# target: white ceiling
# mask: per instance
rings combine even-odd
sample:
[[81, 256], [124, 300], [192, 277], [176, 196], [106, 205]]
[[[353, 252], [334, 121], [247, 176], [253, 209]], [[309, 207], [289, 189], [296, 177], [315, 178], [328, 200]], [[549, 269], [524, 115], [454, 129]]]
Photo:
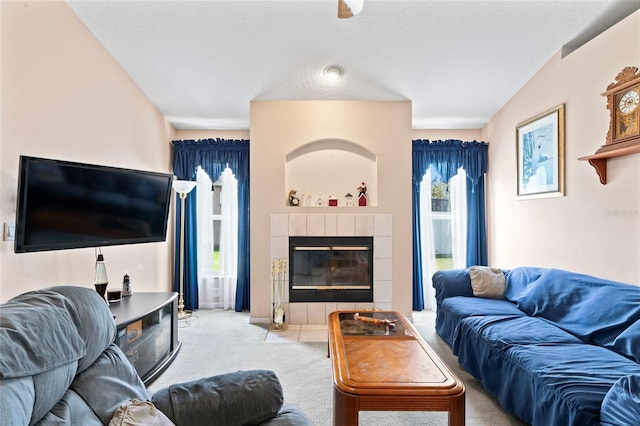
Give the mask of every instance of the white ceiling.
[[[640, 7], [640, 0], [435, 1], [431, 0], [365, 0], [363, 12], [348, 20], [337, 19], [337, 0], [237, 1], [66, 1], [69, 5], [150, 99], [177, 129], [249, 129], [249, 101], [283, 100], [412, 100], [414, 128], [481, 128], [535, 73], [547, 61], [564, 47], [567, 52]], [[322, 70], [330, 64], [338, 64], [346, 70], [343, 79], [331, 82], [322, 77]]]

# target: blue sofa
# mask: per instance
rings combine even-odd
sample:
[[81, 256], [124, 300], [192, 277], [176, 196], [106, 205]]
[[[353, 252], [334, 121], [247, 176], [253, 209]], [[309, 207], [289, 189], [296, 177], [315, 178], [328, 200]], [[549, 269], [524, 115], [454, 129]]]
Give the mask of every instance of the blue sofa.
[[267, 370], [240, 371], [173, 385], [151, 394], [144, 386], [136, 371], [115, 343], [116, 326], [107, 304], [92, 288], [60, 286], [19, 295], [0, 306], [0, 426], [53, 425], [57, 426], [146, 425], [206, 426], [213, 425], [311, 426], [310, 420], [298, 407], [284, 403], [282, 386], [274, 372]]
[[[522, 267], [507, 271], [500, 271], [504, 276], [504, 294], [496, 297], [478, 297], [471, 279], [469, 268], [436, 272], [432, 279], [437, 301], [436, 331], [458, 357], [459, 365], [479, 380], [485, 388], [495, 396], [504, 408], [534, 426], [640, 425], [640, 287], [562, 270], [530, 267]], [[479, 267], [473, 270], [476, 278]]]

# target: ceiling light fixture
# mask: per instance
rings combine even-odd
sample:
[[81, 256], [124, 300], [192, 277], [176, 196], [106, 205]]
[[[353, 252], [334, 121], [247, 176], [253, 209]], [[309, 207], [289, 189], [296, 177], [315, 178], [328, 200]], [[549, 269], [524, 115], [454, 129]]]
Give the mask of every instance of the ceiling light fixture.
[[344, 69], [341, 67], [337, 65], [330, 65], [325, 68], [323, 72], [326, 78], [333, 80], [336, 80], [341, 78], [344, 74]]

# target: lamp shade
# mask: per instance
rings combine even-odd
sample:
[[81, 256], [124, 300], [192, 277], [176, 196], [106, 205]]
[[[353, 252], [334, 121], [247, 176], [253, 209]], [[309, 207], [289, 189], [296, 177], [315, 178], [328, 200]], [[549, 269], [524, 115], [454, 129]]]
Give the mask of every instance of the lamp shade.
[[363, 4], [364, 0], [338, 0], [338, 18], [344, 19], [353, 17], [359, 13], [363, 10]]
[[363, 6], [364, 0], [344, 0], [344, 2], [354, 16], [358, 14], [363, 10]]
[[172, 186], [175, 191], [180, 194], [187, 194], [193, 190], [197, 184], [197, 182], [193, 181], [179, 180], [175, 180], [172, 182]]

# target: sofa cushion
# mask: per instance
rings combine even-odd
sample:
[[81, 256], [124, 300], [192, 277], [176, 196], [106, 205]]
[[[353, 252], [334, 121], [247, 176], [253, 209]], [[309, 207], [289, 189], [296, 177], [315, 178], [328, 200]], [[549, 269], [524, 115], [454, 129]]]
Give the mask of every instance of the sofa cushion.
[[511, 345], [498, 349], [485, 339], [471, 338], [460, 350], [458, 361], [463, 368], [478, 379], [488, 391], [494, 395], [505, 409], [513, 413], [531, 425], [599, 426], [599, 409], [607, 391], [620, 377], [631, 374], [639, 368], [637, 364], [613, 352], [600, 347], [578, 343], [571, 343], [520, 345]]
[[527, 316], [490, 316], [474, 316], [466, 318], [461, 321], [459, 335], [464, 336], [462, 340], [469, 340], [482, 339], [498, 350], [504, 350], [513, 345], [548, 345], [562, 343], [569, 343], [580, 344], [581, 340], [569, 333], [541, 319]]
[[[555, 269], [525, 268], [516, 268], [507, 275], [507, 298], [515, 303], [519, 308], [529, 315], [544, 318], [561, 328], [575, 335], [586, 342], [600, 346], [611, 345], [618, 335], [634, 322], [640, 320], [640, 287], [602, 279], [586, 275]], [[606, 307], [603, 307], [603, 300], [607, 301]]]
[[443, 301], [436, 313], [436, 331], [451, 347], [456, 335], [458, 325], [462, 319], [472, 316], [497, 315], [508, 316], [524, 316], [525, 314], [521, 311], [512, 303], [506, 300], [491, 299], [458, 296], [456, 297], [449, 297]]
[[206, 426], [217, 424], [231, 426], [252, 425], [259, 424], [276, 416], [283, 405], [283, 392], [279, 381], [274, 372], [266, 370], [250, 370], [225, 374], [169, 386], [154, 393], [150, 401], [177, 425]]
[[522, 367], [525, 373], [511, 379], [510, 384], [513, 388], [524, 390], [546, 406], [537, 409], [527, 421], [533, 424], [584, 425], [599, 425], [599, 413], [604, 397], [618, 379], [638, 372], [638, 364], [622, 356], [601, 347], [581, 343], [581, 344], [533, 345], [516, 345], [509, 348], [507, 354], [511, 360]]
[[116, 329], [114, 318], [105, 301], [94, 289], [74, 286], [56, 286], [44, 290], [62, 295], [71, 302], [71, 311], [78, 331], [84, 342], [84, 355], [78, 362], [78, 373], [91, 366], [98, 357], [115, 339]]
[[[540, 319], [526, 316], [515, 317], [497, 316], [473, 316], [462, 320], [459, 327], [458, 337], [454, 343], [458, 354], [458, 362], [471, 374], [480, 379], [484, 386], [503, 402], [510, 403], [515, 389], [519, 395], [519, 381], [536, 373], [524, 369], [505, 353], [515, 345], [548, 345], [564, 343], [583, 344], [576, 337]], [[518, 402], [514, 401], [513, 406], [517, 408]]]
[[484, 266], [471, 266], [469, 269], [471, 284], [474, 296], [479, 297], [499, 299], [505, 299], [505, 291], [506, 279], [504, 274], [501, 269]]
[[[82, 398], [90, 408], [100, 419], [103, 424], [108, 424], [116, 409], [130, 399], [148, 400], [149, 394], [134, 368], [127, 359], [119, 347], [112, 343], [98, 358], [92, 366], [76, 376], [70, 388], [74, 392]], [[64, 398], [60, 403], [65, 403]]]
[[31, 377], [19, 377], [21, 378], [5, 379], [0, 380], [0, 423], [8, 425], [28, 425], [32, 416], [35, 399], [35, 391]]
[[96, 415], [82, 398], [72, 390], [68, 390], [63, 397], [35, 426], [49, 426], [68, 425], [73, 426], [77, 425], [88, 426], [103, 426], [102, 422]]
[[635, 426], [640, 425], [640, 374], [636, 374], [620, 378], [610, 389], [607, 393], [602, 403], [600, 414], [600, 421], [603, 426]]
[[77, 370], [77, 362], [54, 368], [31, 377], [35, 392], [35, 400], [33, 406], [32, 422], [42, 418], [48, 411], [52, 409], [65, 394], [73, 381]]

